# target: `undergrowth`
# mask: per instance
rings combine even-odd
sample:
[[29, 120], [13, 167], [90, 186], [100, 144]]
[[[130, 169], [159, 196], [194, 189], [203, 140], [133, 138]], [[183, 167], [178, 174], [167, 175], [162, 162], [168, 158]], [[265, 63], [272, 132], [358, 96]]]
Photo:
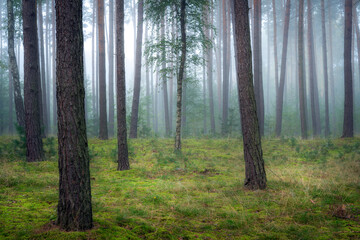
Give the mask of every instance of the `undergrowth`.
[[293, 138], [276, 140], [271, 139], [263, 141], [263, 149], [268, 181], [268, 189], [263, 191], [248, 191], [243, 188], [244, 166], [242, 143], [239, 139], [187, 139], [183, 141], [183, 152], [173, 153], [173, 141], [169, 139], [139, 139], [130, 141], [130, 158], [131, 170], [122, 172], [116, 171], [116, 140], [103, 141], [96, 139], [90, 139], [89, 147], [90, 157], [94, 222], [94, 229], [84, 232], [62, 232], [55, 226], [57, 201], [58, 177], [56, 149], [56, 138], [45, 139], [46, 161], [37, 163], [26, 163], [24, 153], [15, 149], [22, 149], [11, 137], [0, 137], [0, 239], [359, 239], [360, 227], [360, 139], [313, 140], [305, 141]]

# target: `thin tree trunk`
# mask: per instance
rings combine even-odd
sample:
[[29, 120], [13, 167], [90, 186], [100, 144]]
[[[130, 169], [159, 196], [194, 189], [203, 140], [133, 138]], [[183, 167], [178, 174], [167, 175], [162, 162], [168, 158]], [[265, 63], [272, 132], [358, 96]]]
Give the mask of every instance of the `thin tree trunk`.
[[272, 0], [273, 10], [273, 15], [274, 33], [273, 31], [274, 37], [273, 41], [274, 45], [274, 65], [275, 71], [275, 81], [276, 97], [278, 94], [279, 85], [278, 82], [278, 61], [277, 46], [278, 42], [277, 41], [277, 27], [276, 4], [276, 0]]
[[[150, 104], [151, 100], [150, 93], [150, 87], [149, 83], [150, 79], [149, 72], [149, 67], [147, 63], [146, 65], [146, 119], [147, 125], [146, 125], [150, 130]], [[148, 27], [146, 23], [145, 32], [145, 43], [148, 39]], [[171, 94], [170, 95], [171, 97]]]
[[125, 75], [125, 62], [124, 39], [124, 0], [116, 0], [116, 40], [117, 74], [117, 121], [118, 153], [118, 171], [126, 170], [130, 169], [128, 157], [127, 135], [126, 122], [126, 98]]
[[[209, 100], [210, 120], [211, 134], [215, 135], [215, 121], [214, 106], [213, 85], [213, 54], [212, 49], [208, 49], [206, 50], [207, 68], [207, 81], [209, 96]], [[211, 28], [206, 28], [205, 30], [205, 34], [206, 38], [213, 39], [213, 33]], [[205, 15], [206, 19], [206, 23], [209, 24], [213, 22], [212, 16], [210, 21], [209, 17], [210, 13], [210, 8], [207, 8], [206, 14]]]
[[[9, 133], [10, 135], [13, 134], [14, 130], [13, 111], [14, 105], [13, 107], [14, 99], [14, 91], [12, 75], [10, 66], [9, 67], [10, 71], [8, 72], [9, 86], [9, 114], [8, 112], [9, 121], [8, 125], [9, 129]], [[1, 128], [2, 130], [2, 125]], [[10, 63], [8, 64], [10, 65]]]
[[[20, 127], [25, 128], [25, 114], [23, 101], [21, 93], [20, 81], [19, 76], [19, 71], [16, 60], [14, 45], [14, 30], [15, 32], [14, 26], [15, 22], [14, 21], [14, 17], [13, 8], [14, 8], [12, 0], [7, 0], [8, 22], [8, 46], [9, 62], [10, 66], [9, 67], [11, 71], [11, 78], [9, 77], [11, 88], [13, 85], [13, 89], [9, 89], [11, 94], [15, 98], [10, 97], [11, 106], [12, 104], [15, 99], [15, 104], [17, 123]], [[8, 124], [12, 125], [12, 121]], [[10, 113], [11, 117], [12, 119], [12, 115], [10, 111]], [[11, 107], [11, 111], [13, 108]]]
[[56, 133], [57, 125], [57, 112], [56, 93], [56, 33], [55, 28], [56, 30], [55, 13], [55, 0], [51, 0], [52, 2], [52, 48], [52, 66], [53, 66], [52, 70], [53, 94], [53, 133]]
[[299, 72], [298, 70], [299, 78], [298, 76], [299, 90], [299, 97], [300, 111], [301, 131], [301, 135], [303, 139], [307, 139], [308, 135], [307, 134], [307, 119], [306, 115], [307, 111], [306, 90], [305, 83], [305, 74], [304, 53], [305, 55], [304, 48], [304, 0], [299, 0], [299, 12], [298, 35], [298, 61], [299, 68], [298, 66]]
[[48, 133], [51, 133], [51, 123], [50, 104], [50, 91], [51, 93], [50, 84], [50, 68], [49, 47], [50, 49], [49, 39], [50, 29], [49, 31], [50, 21], [50, 16], [49, 18], [50, 12], [50, 4], [49, 0], [46, 0], [46, 20], [45, 18], [46, 24], [45, 42], [46, 50], [46, 75], [47, 85], [46, 83], [47, 89], [46, 88], [47, 97], [46, 95], [47, 102], [46, 107], [47, 105], [47, 112], [48, 116], [47, 117], [48, 129]]
[[333, 53], [332, 34], [332, 26], [331, 22], [332, 18], [332, 10], [330, 1], [328, 1], [328, 12], [329, 32], [329, 63], [330, 83], [331, 101], [331, 105], [332, 125], [332, 129], [334, 133], [336, 130], [336, 116], [335, 95], [334, 72], [333, 57]]
[[[168, 93], [167, 80], [165, 75], [163, 75], [162, 80], [163, 89], [164, 99], [164, 104], [165, 130], [165, 134], [166, 136], [170, 136], [170, 131], [171, 131], [170, 127], [170, 123], [168, 101]], [[165, 18], [164, 16], [162, 20], [161, 33], [161, 37], [164, 42], [165, 40]], [[167, 58], [166, 57], [165, 46], [162, 51], [163, 59]], [[166, 63], [164, 60], [162, 63], [162, 69], [165, 70], [166, 68]]]
[[245, 188], [253, 190], [266, 188], [266, 175], [261, 145], [261, 140], [257, 115], [256, 112], [256, 103], [253, 85], [252, 62], [248, 9], [248, 0], [242, 1], [234, 1], [235, 25], [236, 44], [237, 48], [238, 60], [237, 75], [239, 103], [240, 103], [241, 119], [243, 135], [245, 166]]
[[109, 57], [108, 55], [109, 71], [109, 122], [109, 136], [112, 137], [114, 136], [114, 83], [114, 3], [113, 1], [109, 1], [109, 44], [108, 51]]
[[177, 82], [177, 114], [176, 125], [175, 146], [175, 150], [181, 151], [181, 120], [182, 112], [181, 114], [182, 108], [182, 95], [183, 79], [185, 70], [186, 54], [187, 50], [186, 33], [186, 0], [181, 0], [180, 20], [181, 32], [181, 40], [182, 44], [181, 53], [181, 60], [179, 68], [179, 72]]
[[46, 83], [47, 81], [45, 73], [45, 56], [44, 45], [43, 22], [42, 3], [40, 2], [37, 3], [38, 9], [38, 18], [39, 28], [38, 26], [39, 31], [40, 43], [39, 41], [40, 46], [39, 50], [40, 50], [40, 63], [41, 69], [40, 67], [41, 73], [41, 83], [42, 103], [43, 123], [43, 127], [44, 127], [43, 131], [44, 135], [48, 134], [48, 122], [47, 103], [48, 105], [47, 98], [46, 88], [47, 89]]
[[324, 81], [325, 95], [325, 137], [328, 137], [330, 133], [329, 113], [329, 97], [328, 88], [329, 90], [328, 83], [328, 73], [327, 54], [327, 47], [325, 21], [325, 5], [324, 0], [321, 0], [321, 4], [322, 22], [322, 32], [323, 60]]
[[344, 42], [344, 83], [345, 91], [344, 112], [343, 133], [342, 137], [344, 138], [349, 137], [354, 137], [353, 122], [353, 92], [352, 69], [351, 52], [352, 30], [352, 8], [353, 0], [345, 0], [345, 19]]
[[226, 0], [223, 0], [223, 22], [223, 54], [223, 94], [222, 115], [222, 126], [221, 131], [223, 136], [224, 135], [228, 134], [228, 109], [229, 95], [228, 97], [229, 89], [229, 65], [227, 61], [228, 59], [227, 55], [228, 53], [228, 43], [227, 39], [229, 34], [228, 35], [227, 20], [227, 7]]
[[59, 169], [59, 195], [57, 224], [63, 229], [67, 231], [84, 231], [93, 227], [91, 196], [89, 156], [86, 132], [85, 109], [85, 98], [83, 60], [83, 33], [82, 24], [73, 24], [82, 22], [82, 0], [76, 0], [70, 1], [66, 0], [56, 0], [57, 38], [57, 91], [58, 113]]
[[100, 111], [99, 138], [104, 140], [108, 139], [107, 119], [107, 115], [106, 92], [106, 77], [105, 54], [105, 46], [104, 23], [104, 0], [98, 0], [98, 33], [99, 43], [98, 47], [99, 51], [99, 63], [98, 61], [99, 69], [99, 109]]
[[288, 39], [289, 27], [290, 15], [291, 1], [287, 0], [286, 5], [286, 9], [284, 23], [283, 44], [282, 56], [281, 67], [280, 83], [276, 100], [276, 135], [278, 138], [281, 134], [282, 124], [282, 117], [283, 107], [284, 97], [285, 77], [286, 71], [287, 57]]
[[37, 34], [36, 11], [36, 2], [32, 1], [22, 0], [23, 26], [24, 48], [24, 91], [25, 113], [25, 121], [26, 143], [27, 148], [26, 157], [28, 162], [40, 161], [44, 160], [43, 145], [41, 137], [41, 114], [40, 116], [41, 108], [40, 74], [39, 63], [38, 38]]
[[218, 107], [219, 115], [222, 108], [222, 96], [221, 92], [222, 88], [222, 83], [221, 72], [222, 74], [221, 67], [221, 62], [222, 64], [221, 57], [221, 47], [222, 29], [221, 25], [222, 7], [221, 1], [218, 1], [218, 18], [217, 23], [218, 21], [218, 29], [217, 27], [218, 35], [218, 44], [216, 54], [217, 65], [216, 63], [217, 69], [217, 87]]
[[95, 36], [96, 22], [96, 1], [98, 0], [91, 0], [93, 1], [93, 5], [92, 24], [92, 100], [93, 116], [96, 120], [97, 116], [96, 105], [96, 83], [97, 79], [95, 75], [95, 70], [96, 72], [95, 65], [95, 55], [97, 50], [96, 50], [95, 46], [95, 42], [96, 34]]

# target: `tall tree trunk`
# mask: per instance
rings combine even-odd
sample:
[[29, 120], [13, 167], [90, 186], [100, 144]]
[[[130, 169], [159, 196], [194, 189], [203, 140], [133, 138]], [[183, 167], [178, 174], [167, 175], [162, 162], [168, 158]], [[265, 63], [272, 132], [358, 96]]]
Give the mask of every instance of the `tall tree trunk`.
[[[150, 130], [150, 105], [151, 101], [150, 92], [150, 78], [149, 67], [147, 63], [146, 66], [146, 119], [147, 125], [146, 125]], [[145, 43], [148, 39], [148, 28], [146, 23], [145, 32]]]
[[254, 42], [253, 46], [254, 60], [254, 80], [255, 96], [257, 104], [257, 113], [259, 121], [260, 129], [260, 134], [264, 136], [264, 98], [263, 94], [262, 71], [262, 62], [261, 47], [262, 49], [261, 42], [261, 24], [262, 20], [261, 11], [261, 0], [254, 0], [253, 4], [254, 6], [254, 21], [253, 25], [254, 37], [253, 35]]
[[[165, 130], [166, 131], [165, 134], [166, 136], [170, 136], [170, 130], [171, 132], [170, 126], [169, 109], [168, 93], [167, 80], [165, 75], [163, 75], [162, 80], [163, 89], [164, 99], [164, 104]], [[165, 42], [165, 18], [164, 16], [162, 20], [161, 31], [161, 37], [164, 42]], [[162, 51], [163, 59], [167, 58], [166, 57], [165, 46]], [[166, 63], [164, 60], [162, 63], [162, 69], [165, 70], [166, 68]]]
[[221, 24], [222, 8], [222, 2], [219, 0], [218, 3], [218, 20], [217, 18], [218, 25], [217, 29], [218, 33], [217, 36], [218, 34], [216, 54], [217, 78], [217, 87], [218, 107], [219, 115], [222, 108], [222, 96], [221, 92], [222, 88], [222, 83], [221, 72], [222, 74], [221, 68], [222, 70], [221, 65], [222, 61], [221, 60], [221, 48], [222, 28]]
[[299, 78], [298, 76], [299, 92], [299, 99], [300, 111], [301, 131], [301, 135], [303, 139], [307, 139], [308, 135], [307, 134], [307, 119], [306, 115], [307, 111], [306, 90], [305, 83], [305, 74], [304, 53], [305, 55], [304, 48], [304, 0], [299, 0], [299, 12], [298, 35], [298, 66], [299, 64], [298, 70]]
[[41, 137], [41, 114], [40, 116], [41, 108], [40, 74], [39, 63], [38, 38], [37, 34], [36, 11], [36, 1], [23, 0], [22, 3], [23, 25], [24, 49], [24, 91], [25, 113], [25, 121], [26, 143], [27, 148], [26, 157], [28, 162], [40, 161], [44, 160], [43, 145]]
[[143, 0], [138, 1], [138, 19], [136, 46], [136, 54], [135, 58], [136, 60], [134, 83], [134, 92], [133, 97], [131, 117], [130, 128], [130, 132], [129, 137], [132, 138], [137, 138], [138, 118], [139, 105], [140, 97], [141, 82], [142, 48], [143, 25]]
[[310, 94], [311, 104], [312, 122], [313, 132], [314, 136], [318, 136], [321, 132], [320, 123], [319, 116], [318, 118], [319, 112], [318, 113], [319, 106], [318, 91], [316, 74], [315, 57], [315, 52], [313, 36], [312, 17], [312, 4], [311, 0], [308, 0], [307, 3], [308, 9], [307, 13], [308, 29], [307, 35], [308, 41], [308, 56], [309, 70]]
[[286, 71], [287, 57], [288, 39], [289, 27], [290, 15], [291, 1], [287, 0], [286, 5], [286, 9], [284, 23], [283, 44], [282, 57], [281, 66], [280, 83], [276, 98], [276, 136], [280, 136], [281, 135], [282, 123], [282, 119], [283, 105], [284, 97], [285, 77]]
[[109, 1], [109, 44], [108, 51], [109, 57], [108, 55], [109, 71], [109, 132], [108, 132], [110, 137], [114, 137], [114, 3], [113, 1]]
[[332, 26], [331, 22], [332, 18], [332, 12], [331, 3], [332, 2], [328, 1], [328, 13], [329, 33], [329, 69], [330, 85], [331, 99], [331, 103], [332, 127], [332, 131], [335, 132], [336, 130], [336, 116], [335, 95], [334, 72], [333, 57], [332, 30]]
[[97, 51], [95, 45], [95, 40], [96, 36], [95, 32], [96, 26], [96, 13], [97, 3], [96, 5], [97, 0], [92, 0], [93, 4], [92, 24], [92, 107], [93, 115], [94, 119], [97, 119], [96, 100], [97, 100], [96, 96], [97, 96], [96, 90], [96, 86], [97, 76], [96, 77], [95, 58], [96, 60], [95, 54], [97, 54]]
[[73, 24], [82, 22], [82, 0], [76, 0], [71, 1], [65, 0], [56, 0], [57, 38], [57, 91], [58, 113], [59, 170], [59, 195], [57, 224], [63, 229], [67, 231], [84, 231], [93, 227], [91, 196], [88, 143], [86, 134], [84, 74], [83, 67], [83, 33], [82, 24]]
[[345, 91], [344, 112], [343, 133], [342, 137], [354, 137], [353, 122], [353, 91], [352, 70], [351, 52], [352, 30], [352, 8], [353, 0], [345, 0], [345, 19], [344, 42], [344, 83]]
[[[207, 82], [209, 98], [210, 121], [211, 133], [211, 134], [215, 135], [215, 117], [214, 110], [213, 81], [213, 54], [212, 49], [208, 49], [206, 50], [207, 68]], [[206, 20], [204, 21], [208, 24], [212, 23], [212, 17], [210, 21], [210, 19], [209, 15], [211, 15], [212, 16], [210, 12], [210, 8], [207, 8], [205, 16]], [[206, 28], [205, 30], [205, 34], [206, 38], [213, 39], [213, 33], [211, 28]]]
[[325, 18], [325, 5], [324, 0], [321, 0], [322, 30], [322, 36], [323, 56], [323, 64], [324, 78], [325, 98], [325, 137], [328, 137], [330, 133], [329, 113], [329, 95], [328, 88], [329, 90], [328, 83], [328, 73], [327, 54], [327, 44], [326, 37]]
[[[9, 124], [8, 122], [9, 127], [8, 132], [10, 135], [13, 134], [14, 130], [13, 110], [14, 106], [13, 107], [14, 99], [14, 91], [12, 75], [10, 66], [9, 67], [8, 77], [9, 81], [9, 111], [8, 115], [9, 119], [8, 118]], [[1, 130], [3, 129], [3, 126], [0, 126]], [[8, 64], [9, 66], [11, 64], [9, 62]], [[1, 106], [2, 108], [2, 105]]]
[[99, 63], [98, 61], [99, 69], [99, 107], [100, 113], [99, 138], [104, 140], [108, 139], [107, 119], [107, 115], [106, 92], [106, 77], [105, 54], [105, 45], [104, 22], [104, 0], [98, 0], [98, 33], [99, 43], [98, 47], [99, 51]]
[[50, 84], [50, 65], [49, 50], [50, 46], [49, 41], [49, 35], [50, 29], [49, 31], [50, 21], [50, 4], [49, 0], [46, 0], [46, 17], [45, 21], [46, 23], [46, 27], [45, 32], [46, 30], [45, 36], [46, 56], [45, 55], [46, 63], [45, 61], [46, 67], [46, 73], [47, 85], [46, 83], [47, 89], [46, 88], [47, 97], [46, 95], [47, 102], [46, 107], [47, 105], [47, 115], [48, 113], [47, 119], [48, 129], [48, 133], [51, 133], [51, 123], [50, 104]]
[[[20, 127], [25, 128], [25, 114], [22, 96], [21, 91], [19, 75], [19, 71], [16, 60], [14, 45], [14, 17], [13, 8], [14, 8], [12, 0], [7, 0], [8, 22], [8, 50], [11, 75], [11, 86], [13, 86], [13, 92], [10, 93], [14, 95], [16, 114], [17, 119], [17, 123]], [[10, 97], [11, 105], [13, 101], [12, 101]], [[8, 123], [12, 125], [12, 122]], [[11, 115], [13, 114], [8, 114]]]
[[238, 58], [238, 64], [237, 68], [238, 72], [237, 76], [238, 86], [238, 93], [240, 106], [244, 148], [245, 168], [245, 188], [254, 190], [257, 189], [266, 189], [266, 175], [261, 145], [261, 140], [257, 115], [256, 112], [256, 103], [253, 85], [252, 62], [249, 20], [248, 13], [249, 9], [247, 0], [243, 1], [234, 1], [235, 25], [236, 42]]
[[38, 18], [39, 28], [38, 26], [39, 31], [40, 43], [39, 41], [40, 47], [40, 61], [41, 69], [40, 67], [41, 73], [41, 83], [42, 103], [43, 123], [44, 130], [43, 128], [43, 130], [45, 135], [48, 134], [48, 122], [47, 103], [48, 105], [47, 98], [46, 88], [47, 89], [46, 83], [47, 81], [45, 73], [45, 57], [44, 44], [43, 23], [42, 3], [38, 1], [37, 5], [38, 7]]
[[183, 81], [185, 69], [186, 55], [187, 51], [186, 30], [186, 0], [181, 0], [180, 20], [181, 32], [181, 40], [182, 44], [181, 51], [181, 60], [179, 68], [179, 72], [177, 80], [177, 112], [176, 125], [175, 146], [175, 150], [181, 151], [181, 122], [182, 100], [182, 93]]
[[125, 62], [124, 39], [124, 0], [116, 0], [116, 40], [117, 74], [117, 122], [118, 154], [118, 169], [119, 171], [131, 169], [130, 168], [128, 157], [127, 135], [126, 122], [126, 98], [125, 75]]
[[53, 133], [56, 133], [57, 125], [57, 112], [56, 93], [56, 33], [55, 28], [56, 30], [55, 14], [56, 16], [55, 9], [55, 0], [51, 0], [52, 4], [52, 50], [52, 66], [53, 66], [52, 70], [53, 94]]
[[274, 37], [273, 41], [274, 45], [274, 59], [275, 77], [275, 81], [276, 97], [278, 94], [278, 88], [279, 90], [278, 81], [278, 62], [277, 45], [277, 30], [276, 5], [276, 0], [272, 0], [273, 10], [273, 15], [274, 33], [273, 31]]
[[222, 115], [222, 126], [221, 131], [222, 135], [224, 135], [228, 134], [228, 109], [229, 95], [228, 97], [229, 89], [229, 65], [227, 61], [228, 59], [227, 55], [228, 53], [228, 43], [227, 39], [229, 34], [228, 35], [227, 22], [227, 7], [226, 0], [223, 0], [223, 31], [223, 94]]
[[357, 47], [358, 61], [359, 75], [360, 73], [360, 31], [359, 26], [358, 15], [356, 9], [356, 7], [354, 7], [354, 21], [356, 35], [357, 43]]

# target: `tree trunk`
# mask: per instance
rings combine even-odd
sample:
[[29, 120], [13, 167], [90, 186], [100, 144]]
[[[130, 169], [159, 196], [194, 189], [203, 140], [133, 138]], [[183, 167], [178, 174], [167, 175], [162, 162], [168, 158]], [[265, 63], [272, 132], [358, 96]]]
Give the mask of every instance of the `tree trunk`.
[[46, 52], [46, 57], [45, 55], [46, 63], [45, 61], [46, 68], [46, 72], [47, 86], [46, 90], [47, 96], [46, 95], [47, 102], [46, 107], [47, 105], [47, 127], [49, 128], [47, 128], [49, 135], [51, 132], [51, 123], [50, 104], [50, 78], [50, 65], [49, 50], [50, 46], [49, 41], [49, 36], [50, 16], [49, 18], [50, 12], [50, 4], [49, 0], [46, 0], [46, 20], [45, 18], [46, 26], [45, 40]]
[[[168, 93], [167, 80], [165, 75], [163, 75], [162, 80], [163, 89], [164, 99], [164, 108], [165, 132], [165, 136], [170, 136], [170, 130], [171, 132], [170, 126], [169, 109]], [[165, 17], [163, 17], [161, 25], [161, 35], [162, 41], [165, 41]], [[162, 51], [163, 59], [167, 58], [166, 57], [165, 46]], [[166, 63], [164, 60], [162, 63], [162, 69], [165, 70], [166, 68]]]
[[322, 37], [323, 57], [324, 84], [325, 92], [325, 137], [328, 137], [330, 133], [329, 114], [329, 100], [328, 102], [329, 97], [328, 90], [329, 89], [328, 84], [328, 73], [327, 54], [327, 47], [325, 21], [325, 5], [324, 0], [321, 0], [321, 5], [322, 25]]
[[[150, 105], [151, 101], [150, 92], [150, 78], [149, 67], [147, 63], [146, 65], [146, 118], [147, 126], [150, 130]], [[145, 41], [149, 40], [148, 39], [148, 28], [146, 23], [145, 32]]]
[[221, 12], [222, 6], [221, 1], [219, 0], [218, 3], [218, 20], [217, 18], [218, 26], [217, 31], [218, 39], [216, 52], [216, 56], [217, 76], [217, 87], [218, 107], [219, 115], [222, 108], [222, 96], [221, 92], [222, 88], [222, 83], [221, 72], [222, 74], [221, 68], [222, 70], [221, 65], [222, 61], [221, 60], [221, 39], [222, 33], [221, 20], [222, 10]]
[[279, 90], [278, 81], [278, 61], [277, 46], [278, 42], [277, 41], [277, 27], [276, 10], [276, 0], [272, 0], [273, 10], [274, 34], [274, 41], [273, 39], [274, 47], [274, 59], [275, 77], [275, 81], [276, 97], [278, 94], [278, 88]]
[[298, 76], [299, 90], [299, 99], [300, 111], [301, 131], [301, 135], [303, 139], [307, 139], [308, 135], [307, 134], [307, 119], [306, 115], [307, 111], [306, 94], [305, 79], [305, 74], [304, 53], [305, 55], [304, 48], [304, 0], [299, 0], [299, 12], [298, 35], [298, 66], [299, 64], [298, 70], [299, 78]]
[[47, 96], [46, 89], [47, 89], [46, 84], [47, 81], [45, 73], [45, 56], [44, 45], [43, 22], [42, 3], [40, 2], [37, 3], [38, 9], [38, 18], [39, 28], [38, 26], [39, 31], [40, 43], [39, 41], [40, 47], [40, 61], [41, 69], [40, 67], [41, 73], [41, 86], [42, 100], [43, 128], [44, 126], [43, 133], [44, 135], [48, 134], [48, 121], [47, 104], [48, 104], [47, 100]]
[[128, 157], [127, 135], [126, 122], [126, 98], [125, 75], [125, 63], [124, 40], [124, 0], [116, 0], [116, 40], [117, 74], [117, 121], [118, 153], [118, 171], [126, 170], [130, 169]]
[[141, 81], [142, 49], [143, 24], [143, 0], [138, 1], [138, 20], [136, 45], [135, 68], [134, 86], [134, 90], [132, 106], [131, 118], [130, 129], [130, 133], [129, 137], [132, 138], [137, 138], [138, 118], [139, 105], [140, 97]]
[[345, 0], [345, 19], [344, 42], [344, 83], [345, 91], [344, 112], [343, 133], [342, 137], [354, 137], [353, 124], [353, 90], [352, 71], [351, 66], [352, 68], [351, 52], [352, 30], [352, 0]]
[[262, 71], [261, 40], [261, 17], [262, 19], [261, 12], [261, 0], [254, 0], [253, 4], [254, 6], [254, 20], [253, 27], [254, 37], [253, 35], [254, 42], [253, 46], [254, 60], [254, 84], [255, 96], [257, 104], [257, 111], [260, 127], [260, 134], [263, 135], [264, 133], [264, 105], [263, 90], [262, 75]]
[[109, 132], [108, 132], [110, 137], [114, 137], [114, 3], [113, 1], [109, 1], [109, 41], [108, 54], [109, 54], [108, 58], [109, 68]]
[[266, 188], [266, 176], [261, 145], [261, 140], [257, 115], [256, 110], [256, 103], [253, 85], [252, 62], [250, 36], [250, 32], [248, 12], [249, 12], [248, 1], [244, 0], [245, 1], [234, 1], [235, 25], [235, 31], [238, 60], [238, 64], [237, 68], [238, 72], [237, 76], [238, 86], [238, 94], [240, 106], [243, 138], [245, 165], [245, 188], [253, 190]]
[[331, 3], [329, 0], [328, 5], [328, 12], [329, 32], [329, 70], [331, 98], [331, 103], [332, 127], [332, 131], [335, 132], [336, 130], [336, 116], [335, 95], [334, 72], [333, 57], [333, 53], [332, 34], [332, 23], [331, 25], [332, 15]]
[[99, 69], [99, 107], [100, 113], [99, 138], [104, 140], [108, 139], [107, 119], [107, 115], [106, 92], [106, 77], [105, 54], [105, 45], [104, 22], [104, 0], [98, 0], [98, 33], [99, 43], [98, 47], [99, 51], [99, 63], [98, 61]]
[[[13, 8], [14, 8], [12, 0], [7, 0], [8, 22], [8, 50], [11, 75], [11, 86], [13, 86], [13, 92], [10, 93], [14, 95], [16, 114], [17, 119], [17, 123], [20, 127], [25, 128], [25, 114], [22, 96], [21, 93], [20, 81], [19, 76], [19, 72], [16, 60], [14, 45], [14, 17]], [[13, 101], [12, 101], [10, 97], [11, 105]], [[12, 122], [9, 123], [12, 125]], [[12, 118], [12, 114], [10, 114]]]
[[223, 31], [223, 94], [222, 115], [222, 126], [221, 131], [222, 135], [224, 135], [228, 134], [228, 109], [229, 95], [228, 97], [229, 89], [229, 65], [227, 61], [228, 59], [227, 55], [228, 53], [228, 43], [227, 39], [229, 34], [228, 35], [227, 22], [227, 7], [226, 0], [223, 0]]
[[308, 0], [307, 3], [308, 9], [307, 13], [308, 29], [308, 35], [307, 33], [308, 41], [308, 56], [309, 70], [310, 94], [311, 104], [312, 122], [313, 132], [314, 136], [318, 136], [321, 132], [320, 123], [319, 116], [318, 118], [319, 112], [318, 113], [319, 106], [318, 91], [316, 75], [315, 56], [315, 52], [313, 36], [312, 17], [312, 4], [311, 0]]
[[76, 0], [71, 1], [65, 0], [56, 0], [57, 38], [57, 92], [58, 114], [59, 170], [59, 196], [57, 224], [63, 229], [67, 231], [84, 231], [93, 227], [91, 196], [88, 143], [86, 134], [84, 74], [83, 67], [83, 33], [82, 24], [73, 24], [82, 22], [82, 0]]
[[291, 1], [287, 0], [286, 5], [286, 9], [284, 23], [283, 43], [282, 58], [281, 65], [280, 84], [279, 88], [277, 92], [278, 93], [276, 97], [276, 135], [278, 138], [281, 134], [282, 124], [282, 119], [283, 105], [284, 97], [285, 77], [286, 71], [287, 57], [288, 39], [289, 27], [290, 15]]
[[179, 72], [177, 80], [177, 112], [176, 125], [175, 146], [175, 150], [180, 151], [181, 149], [181, 122], [182, 100], [182, 95], [183, 79], [185, 70], [186, 54], [187, 50], [186, 33], [186, 0], [181, 0], [180, 22], [181, 30], [181, 40], [182, 44], [181, 53], [181, 60], [179, 68]]
[[95, 47], [95, 42], [96, 34], [95, 36], [96, 22], [96, 1], [98, 0], [91, 0], [93, 1], [93, 5], [92, 24], [92, 107], [93, 109], [92, 110], [94, 119], [97, 119], [96, 100], [96, 84], [97, 78], [95, 74], [96, 73], [95, 62], [95, 55], [97, 51]]
[[57, 119], [57, 112], [56, 93], [56, 34], [55, 27], [56, 29], [55, 14], [55, 0], [51, 0], [52, 2], [52, 55], [52, 64], [53, 68], [52, 69], [53, 93], [53, 133], [56, 133]]

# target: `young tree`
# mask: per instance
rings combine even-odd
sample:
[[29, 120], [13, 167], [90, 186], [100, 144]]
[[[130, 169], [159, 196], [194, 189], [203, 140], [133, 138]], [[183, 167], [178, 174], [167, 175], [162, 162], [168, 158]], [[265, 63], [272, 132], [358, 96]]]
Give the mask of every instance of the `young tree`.
[[108, 53], [109, 73], [108, 72], [109, 80], [109, 110], [109, 127], [108, 132], [110, 137], [114, 137], [114, 3], [113, 1], [109, 1], [109, 42]]
[[352, 69], [351, 51], [352, 39], [352, 8], [353, 0], [345, 0], [345, 19], [344, 42], [344, 81], [345, 91], [344, 112], [343, 133], [342, 137], [354, 137], [353, 128], [353, 92]]
[[116, 0], [116, 48], [117, 68], [116, 66], [117, 72], [117, 122], [118, 154], [118, 169], [119, 171], [131, 169], [130, 168], [128, 157], [127, 135], [126, 122], [126, 98], [125, 75], [125, 64], [124, 41], [124, 0]]
[[273, 11], [273, 15], [274, 33], [273, 31], [274, 37], [273, 41], [274, 47], [274, 59], [275, 77], [275, 83], [276, 95], [277, 97], [278, 91], [278, 61], [277, 46], [278, 42], [277, 41], [277, 29], [276, 6], [276, 0], [272, 0]]
[[70, 1], [66, 0], [56, 0], [57, 59], [57, 92], [58, 114], [59, 171], [59, 199], [57, 211], [58, 213], [57, 224], [63, 229], [67, 231], [81, 231], [93, 228], [91, 197], [88, 144], [86, 133], [85, 110], [85, 105], [84, 101], [85, 97], [83, 62], [83, 33], [82, 24], [73, 24], [82, 22], [82, 0], [76, 0]]
[[284, 22], [283, 44], [282, 57], [281, 64], [280, 83], [276, 98], [276, 136], [280, 137], [282, 126], [282, 122], [283, 102], [284, 96], [285, 78], [287, 59], [288, 38], [289, 28], [290, 16], [291, 0], [287, 0], [286, 5], [285, 17]]
[[301, 135], [303, 139], [307, 139], [307, 118], [306, 116], [307, 110], [306, 95], [305, 78], [304, 49], [304, 0], [299, 0], [299, 12], [298, 35], [298, 63], [299, 65], [298, 70], [299, 78], [298, 76], [299, 92], [299, 99], [300, 111], [301, 131]]
[[137, 138], [138, 121], [139, 103], [140, 99], [141, 79], [142, 52], [143, 25], [143, 0], [139, 0], [138, 5], [138, 20], [136, 45], [135, 68], [134, 87], [134, 91], [132, 105], [131, 117], [130, 128], [130, 132], [129, 137], [132, 138]]
[[24, 91], [25, 113], [25, 126], [27, 150], [26, 157], [28, 162], [41, 161], [44, 159], [43, 146], [41, 135], [41, 114], [40, 116], [41, 108], [41, 94], [39, 60], [38, 41], [36, 15], [36, 1], [22, 0], [23, 27], [24, 47]]
[[104, 22], [104, 0], [98, 0], [98, 34], [99, 42], [98, 46], [99, 50], [99, 60], [98, 64], [99, 68], [99, 107], [100, 113], [99, 138], [104, 140], [108, 139], [107, 118], [107, 112], [106, 107], [107, 109], [106, 98], [106, 77], [105, 54], [105, 45]]
[[235, 26], [235, 31], [237, 55], [238, 61], [237, 71], [238, 93], [240, 108], [244, 147], [245, 168], [246, 174], [244, 186], [247, 188], [253, 190], [266, 188], [266, 176], [261, 145], [261, 139], [259, 129], [259, 125], [256, 110], [256, 102], [253, 84], [252, 63], [249, 18], [248, 13], [249, 9], [247, 0], [239, 1], [234, 0]]
[[[24, 106], [21, 91], [19, 75], [19, 72], [16, 60], [14, 44], [14, 26], [15, 24], [13, 8], [14, 9], [13, 0], [7, 0], [8, 22], [8, 49], [10, 68], [13, 86], [13, 92], [9, 93], [14, 95], [15, 105], [16, 112], [17, 122], [20, 127], [25, 128], [25, 117]], [[8, 123], [12, 125], [12, 122]], [[8, 114], [11, 115], [13, 114]]]

